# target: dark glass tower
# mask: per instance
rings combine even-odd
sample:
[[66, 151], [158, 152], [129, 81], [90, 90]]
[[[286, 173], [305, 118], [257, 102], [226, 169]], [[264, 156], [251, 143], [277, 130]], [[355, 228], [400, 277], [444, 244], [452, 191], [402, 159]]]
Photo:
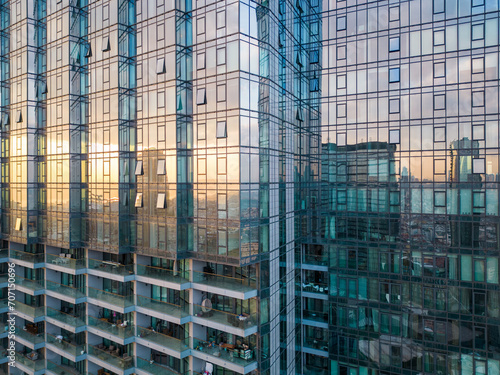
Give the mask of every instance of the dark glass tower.
[[[499, 374], [499, 223], [499, 25], [499, 1], [418, 0], [381, 2], [355, 1], [328, 2], [329, 9], [323, 9], [323, 66], [322, 83], [322, 170], [321, 242], [313, 249], [327, 265], [314, 275], [323, 279], [328, 271], [329, 349], [320, 354], [310, 350], [311, 369], [323, 374], [489, 374]], [[325, 334], [311, 331], [306, 320], [306, 343]], [[315, 305], [326, 311], [324, 301]]]

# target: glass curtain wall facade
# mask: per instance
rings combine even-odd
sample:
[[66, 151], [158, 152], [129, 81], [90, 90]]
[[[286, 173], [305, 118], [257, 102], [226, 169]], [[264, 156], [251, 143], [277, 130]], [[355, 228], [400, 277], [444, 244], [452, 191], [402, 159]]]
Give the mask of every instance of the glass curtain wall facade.
[[[499, 226], [499, 94], [498, 90], [499, 68], [499, 1], [418, 0], [381, 2], [353, 1], [330, 2], [323, 15], [322, 136], [322, 170], [321, 245], [310, 250], [312, 260], [322, 257], [328, 275], [328, 306], [322, 305], [328, 316], [329, 347], [322, 362], [308, 353], [305, 358], [325, 366], [321, 374], [497, 374], [499, 370], [498, 272]], [[309, 340], [319, 342], [325, 335], [321, 331]]]
[[[207, 370], [217, 374], [275, 374], [302, 373], [300, 263], [302, 238], [316, 238], [319, 228], [317, 210], [320, 197], [320, 136], [321, 15], [319, 2], [296, 1], [262, 2], [240, 1], [16, 0], [1, 2], [0, 61], [2, 250], [1, 274], [14, 262], [16, 274], [15, 368], [7, 366], [8, 358], [0, 360], [3, 371], [15, 374], [197, 374]], [[7, 327], [8, 278], [2, 278], [2, 322]], [[4, 349], [10, 346], [6, 331], [0, 338]]]
[[[499, 140], [499, 0], [319, 1], [104, 0], [5, 0], [0, 2], [1, 228], [0, 274], [14, 262], [16, 271], [15, 369], [0, 359], [1, 371], [17, 374], [199, 374], [340, 374], [359, 375], [418, 374], [490, 375], [499, 373]], [[7, 326], [8, 277], [0, 276], [2, 323]], [[9, 347], [6, 330], [0, 337], [2, 348]]]

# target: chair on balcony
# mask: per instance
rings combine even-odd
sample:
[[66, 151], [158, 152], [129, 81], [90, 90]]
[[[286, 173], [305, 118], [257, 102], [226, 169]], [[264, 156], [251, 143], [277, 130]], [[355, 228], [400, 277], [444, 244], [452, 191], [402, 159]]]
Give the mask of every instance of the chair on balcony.
[[69, 263], [68, 255], [70, 256], [72, 255], [68, 254], [61, 253], [59, 256], [61, 257], [57, 260], [59, 261], [58, 264], [61, 265], [68, 265]]

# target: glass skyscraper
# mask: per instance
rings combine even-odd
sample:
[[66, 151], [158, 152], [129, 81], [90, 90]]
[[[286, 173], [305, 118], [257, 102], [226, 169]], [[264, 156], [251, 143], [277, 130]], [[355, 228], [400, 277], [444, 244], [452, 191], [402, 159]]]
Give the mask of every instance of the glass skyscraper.
[[313, 368], [329, 367], [321, 373], [358, 375], [393, 374], [499, 374], [500, 353], [498, 268], [499, 254], [499, 23], [499, 5], [497, 0], [419, 0], [374, 2], [360, 1], [328, 2], [323, 10], [322, 125], [322, 167], [321, 241], [324, 269], [329, 275], [329, 351], [310, 360]]
[[[256, 374], [380, 375], [403, 374], [499, 375], [500, 371], [499, 188], [499, 0], [326, 0], [259, 0], [0, 0], [0, 182], [1, 238], [0, 267], [2, 350], [0, 373], [121, 375]], [[8, 306], [15, 284], [15, 310]]]

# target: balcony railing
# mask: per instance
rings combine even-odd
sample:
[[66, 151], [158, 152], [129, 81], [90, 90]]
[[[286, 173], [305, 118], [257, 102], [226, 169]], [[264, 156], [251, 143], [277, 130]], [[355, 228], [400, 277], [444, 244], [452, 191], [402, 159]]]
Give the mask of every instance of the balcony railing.
[[58, 255], [52, 254], [46, 254], [46, 262], [49, 263], [75, 270], [86, 268], [85, 261], [85, 259], [75, 259], [64, 257]]
[[327, 340], [323, 340], [319, 338], [315, 339], [316, 338], [310, 338], [306, 337], [304, 340], [304, 347], [305, 347], [318, 350], [327, 351], [328, 351], [329, 343]]
[[158, 364], [153, 361], [149, 361], [144, 359], [140, 357], [136, 357], [137, 363], [136, 367], [153, 375], [161, 374], [166, 375], [181, 375], [180, 373], [169, 368], [165, 366]]
[[111, 323], [104, 319], [99, 319], [88, 315], [88, 325], [94, 327], [99, 330], [119, 337], [124, 339], [130, 337], [134, 336], [134, 326], [132, 325], [115, 324]]
[[120, 357], [105, 350], [96, 347], [89, 344], [88, 347], [88, 354], [98, 358], [103, 361], [111, 365], [125, 370], [135, 366], [134, 365], [133, 356], [129, 355]]
[[303, 292], [316, 293], [321, 294], [328, 295], [328, 284], [324, 283], [310, 282], [311, 283], [306, 282], [302, 284], [302, 290]]
[[43, 334], [40, 334], [36, 335], [29, 332], [25, 330], [20, 327], [16, 327], [15, 335], [27, 341], [32, 342], [36, 345], [44, 342]]
[[158, 267], [147, 266], [138, 264], [137, 267], [137, 275], [147, 277], [178, 284], [189, 282], [186, 278], [180, 276], [182, 272], [170, 270], [164, 268]]
[[193, 282], [197, 283], [234, 291], [243, 293], [251, 291], [256, 289], [256, 280], [251, 278], [236, 278], [197, 271], [193, 271]]
[[229, 361], [237, 365], [244, 367], [255, 361], [255, 357], [254, 350], [249, 348], [244, 349], [237, 348], [233, 345], [227, 345], [224, 347], [211, 343], [205, 341], [197, 338], [193, 338], [193, 349], [200, 351], [206, 354], [224, 361]]
[[44, 254], [42, 253], [35, 254], [11, 249], [10, 252], [10, 258], [16, 259], [29, 262], [32, 263], [43, 263], [44, 261]]
[[324, 323], [328, 323], [328, 312], [322, 311], [317, 311], [308, 309], [304, 309], [303, 312], [303, 317], [304, 319], [316, 321]]
[[75, 357], [76, 357], [85, 353], [85, 345], [83, 344], [78, 345], [65, 340], [64, 339], [59, 337], [59, 338], [50, 334], [47, 334], [47, 343], [51, 344], [66, 352]]
[[8, 275], [7, 273], [3, 273], [1, 274], [0, 275], [0, 283], [4, 283], [8, 282]]
[[45, 368], [45, 360], [43, 359], [32, 360], [23, 355], [19, 354], [21, 353], [16, 353], [16, 362], [17, 362], [29, 368], [29, 369], [33, 371], [37, 371], [41, 370]]
[[155, 343], [168, 348], [179, 353], [183, 352], [185, 350], [189, 349], [188, 345], [184, 341], [159, 332], [157, 332], [151, 329], [139, 326], [137, 326], [137, 331], [136, 336], [148, 341]]
[[133, 275], [134, 271], [133, 265], [122, 265], [118, 263], [109, 261], [98, 260], [89, 258], [88, 262], [88, 270], [93, 269], [104, 272], [119, 275], [124, 276]]
[[322, 254], [309, 254], [305, 253], [304, 256], [303, 262], [306, 264], [319, 265], [324, 266], [328, 266], [329, 264], [329, 258], [328, 253]]
[[67, 366], [59, 365], [51, 361], [47, 360], [47, 369], [53, 373], [60, 375], [81, 375], [81, 373], [75, 369], [71, 368]]
[[16, 276], [15, 280], [16, 286], [19, 286], [24, 287], [33, 291], [37, 291], [42, 290], [44, 289], [43, 280], [41, 282], [39, 281], [29, 279], [17, 276]]
[[236, 314], [218, 310], [214, 309], [208, 309], [203, 306], [194, 304], [194, 312], [195, 316], [212, 321], [213, 322], [228, 326], [234, 327], [246, 330], [247, 329], [256, 326], [258, 322], [256, 313], [248, 314]]
[[34, 319], [35, 318], [41, 317], [45, 315], [45, 308], [44, 306], [36, 307], [30, 306], [25, 304], [18, 301], [13, 302], [15, 303], [14, 310], [20, 313], [22, 313], [29, 316]]
[[177, 305], [162, 301], [157, 300], [143, 296], [137, 295], [137, 305], [141, 307], [160, 312], [178, 318], [184, 318], [188, 314], [182, 309], [180, 305]]
[[66, 285], [46, 280], [46, 289], [64, 295], [69, 296], [76, 299], [79, 298], [85, 297], [85, 293], [81, 292], [79, 289]]
[[85, 325], [85, 322], [81, 319], [72, 315], [71, 315], [49, 307], [47, 307], [47, 317], [50, 317], [63, 323], [71, 326], [75, 328], [77, 328]]
[[90, 287], [88, 287], [88, 297], [100, 300], [104, 302], [111, 303], [111, 304], [125, 308], [134, 305], [134, 296], [124, 296], [117, 294]]

